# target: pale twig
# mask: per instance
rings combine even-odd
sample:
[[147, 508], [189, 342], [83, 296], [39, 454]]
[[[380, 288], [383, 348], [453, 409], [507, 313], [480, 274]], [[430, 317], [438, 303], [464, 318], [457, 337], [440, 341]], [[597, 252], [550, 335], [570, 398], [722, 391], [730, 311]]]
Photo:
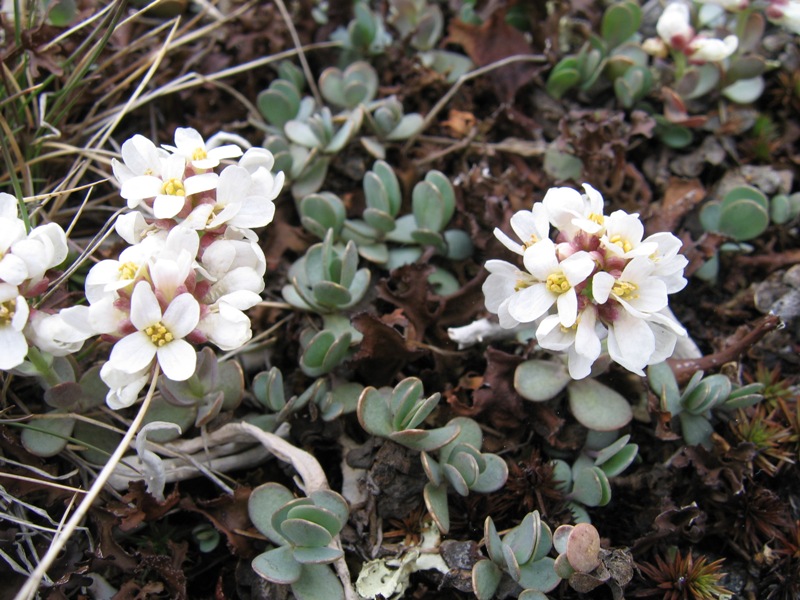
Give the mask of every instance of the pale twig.
[[300, 62], [308, 84], [311, 91], [318, 106], [323, 106], [323, 101], [315, 79], [306, 59], [299, 37], [283, 0], [275, 0], [276, 3], [298, 53], [298, 58]]
[[403, 153], [407, 152], [410, 147], [423, 131], [427, 128], [437, 115], [459, 90], [461, 86], [467, 82], [504, 66], [518, 62], [546, 62], [546, 57], [539, 55], [514, 55], [502, 59], [471, 71], [459, 77], [458, 79], [448, 91], [436, 104], [426, 116], [422, 125], [415, 134], [410, 137], [403, 146]]
[[92, 486], [64, 527], [53, 539], [48, 550], [26, 582], [14, 598], [14, 600], [31, 600], [36, 594], [42, 579], [82, 520], [94, 502], [130, 445], [143, 420], [155, 393], [159, 370], [158, 364], [154, 369], [149, 389], [130, 427], [112, 455], [97, 477]]

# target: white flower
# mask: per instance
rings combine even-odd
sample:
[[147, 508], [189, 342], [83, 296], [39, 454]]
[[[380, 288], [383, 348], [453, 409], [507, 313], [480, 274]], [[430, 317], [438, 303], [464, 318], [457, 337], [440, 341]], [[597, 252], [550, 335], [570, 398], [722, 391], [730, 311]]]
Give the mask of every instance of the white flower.
[[140, 372], [150, 366], [155, 357], [167, 378], [177, 381], [187, 380], [194, 372], [196, 363], [196, 354], [193, 347], [183, 338], [195, 329], [199, 321], [200, 309], [197, 300], [189, 293], [180, 294], [171, 301], [163, 313], [155, 294], [147, 282], [141, 281], [135, 287], [131, 298], [130, 321], [136, 331], [119, 340], [112, 349], [109, 362], [114, 369], [130, 374]]
[[25, 260], [12, 251], [12, 246], [26, 238], [27, 234], [23, 221], [17, 217], [17, 199], [7, 193], [0, 193], [0, 280], [13, 285], [20, 285], [28, 276], [28, 270]]
[[106, 403], [113, 411], [128, 407], [134, 404], [149, 378], [150, 374], [149, 365], [143, 369], [133, 373], [129, 373], [115, 368], [110, 361], [103, 364], [100, 371], [100, 377], [109, 389], [106, 396]]
[[220, 175], [216, 191], [215, 202], [201, 204], [194, 209], [183, 223], [189, 228], [214, 230], [225, 225], [242, 228], [260, 228], [271, 222], [275, 213], [275, 207], [271, 198], [253, 193], [260, 187], [254, 184], [249, 171], [242, 167], [232, 165], [225, 168]]
[[785, 28], [794, 33], [800, 35], [800, 1], [796, 0], [771, 0], [770, 6], [766, 10], [766, 15], [770, 21]]
[[604, 201], [601, 194], [589, 184], [583, 184], [584, 194], [568, 187], [552, 188], [547, 192], [542, 202], [546, 209], [551, 223], [555, 228], [571, 237], [581, 231], [591, 234], [597, 234], [603, 230], [603, 213]]
[[615, 256], [625, 258], [631, 258], [635, 256], [646, 256], [655, 252], [659, 248], [655, 242], [641, 243], [644, 232], [644, 227], [637, 213], [630, 214], [622, 210], [617, 210], [604, 219], [605, 232], [601, 238], [601, 245]]
[[678, 253], [682, 245], [681, 240], [671, 233], [665, 232], [659, 232], [647, 237], [642, 244], [656, 243], [656, 251], [649, 256], [655, 267], [652, 274], [664, 281], [667, 287], [667, 293], [671, 294], [682, 290], [688, 282], [683, 275], [684, 270], [689, 260], [684, 256]]
[[242, 150], [237, 145], [231, 144], [213, 147], [205, 142], [199, 132], [192, 128], [186, 128], [176, 128], [174, 138], [175, 146], [162, 145], [168, 150], [183, 157], [194, 168], [200, 170], [211, 169], [219, 165], [221, 160], [242, 157]]
[[208, 246], [203, 253], [201, 260], [202, 267], [209, 273], [211, 279], [219, 280], [235, 269], [246, 268], [252, 269], [262, 281], [259, 289], [248, 288], [257, 293], [261, 292], [264, 286], [263, 277], [266, 271], [266, 258], [259, 244], [247, 239], [242, 239], [239, 235], [242, 231], [233, 231], [229, 229], [224, 237], [215, 241]]
[[656, 25], [657, 34], [670, 46], [678, 50], [684, 49], [694, 37], [694, 30], [691, 25], [690, 20], [690, 13], [688, 5], [679, 1], [668, 4], [659, 18]]
[[174, 217], [183, 210], [188, 196], [212, 190], [216, 187], [218, 177], [217, 173], [206, 173], [185, 177], [186, 161], [181, 155], [171, 155], [160, 160], [160, 170], [148, 175], [139, 175], [123, 180], [120, 195], [127, 200], [128, 207], [132, 209], [137, 207], [144, 200], [154, 198], [153, 207], [153, 213], [157, 219], [168, 219]]
[[512, 264], [501, 260], [489, 260], [484, 266], [490, 274], [481, 287], [485, 297], [485, 303], [487, 310], [498, 315], [500, 325], [504, 328], [512, 328], [521, 323], [509, 314], [508, 307], [517, 290], [518, 282], [532, 282], [533, 279], [530, 274], [522, 271]]
[[511, 227], [522, 243], [516, 242], [498, 228], [494, 228], [494, 235], [504, 246], [513, 252], [522, 255], [526, 249], [541, 240], [549, 237], [550, 224], [547, 211], [542, 203], [535, 203], [531, 211], [522, 210], [515, 213], [510, 220]]
[[526, 250], [523, 257], [525, 267], [532, 276], [531, 280], [520, 280], [517, 285], [519, 291], [515, 293], [508, 305], [509, 314], [519, 322], [530, 322], [542, 317], [555, 303], [561, 323], [564, 327], [571, 327], [577, 319], [578, 301], [575, 286], [583, 282], [595, 270], [595, 262], [587, 252], [579, 251], [559, 262], [556, 253], [555, 245], [549, 238], [538, 242]]
[[649, 364], [650, 360], [656, 349], [656, 340], [653, 330], [646, 321], [625, 311], [619, 311], [615, 319], [609, 326], [608, 331], [607, 346], [610, 357], [616, 362], [634, 373], [644, 376], [643, 368]]
[[[248, 316], [243, 313], [240, 308], [234, 305], [237, 299], [236, 295], [243, 297], [242, 293], [238, 293], [222, 297], [220, 300], [209, 306], [209, 310], [198, 324], [197, 329], [211, 342], [224, 351], [234, 350], [240, 348], [252, 337], [251, 322]], [[257, 293], [254, 298], [250, 298], [242, 304], [247, 308], [261, 300]], [[253, 304], [249, 303], [254, 300]]]
[[30, 310], [26, 301], [19, 293], [17, 287], [8, 283], [0, 283], [0, 369], [7, 370], [14, 368], [23, 362], [28, 351], [28, 345], [23, 330], [28, 320]]
[[249, 193], [253, 195], [263, 196], [269, 200], [274, 200], [280, 193], [284, 184], [285, 176], [282, 171], [273, 175], [272, 171], [274, 164], [274, 157], [271, 152], [263, 148], [256, 147], [248, 149], [239, 161], [239, 166], [247, 169], [251, 176], [252, 180], [253, 186]]
[[112, 158], [111, 162], [113, 173], [121, 185], [128, 180], [138, 176], [160, 175], [162, 167], [162, 159], [168, 156], [167, 152], [156, 147], [153, 142], [141, 135], [137, 134], [123, 143], [121, 150], [122, 162]]
[[649, 313], [657, 312], [665, 308], [668, 303], [666, 284], [659, 278], [652, 275], [655, 268], [655, 264], [646, 257], [636, 257], [627, 264], [617, 279], [608, 272], [601, 271], [595, 274], [592, 280], [592, 294], [595, 301], [600, 304], [604, 304], [611, 297], [622, 305], [626, 312], [637, 318], [646, 318]]
[[589, 375], [592, 365], [601, 353], [601, 335], [605, 336], [605, 329], [597, 320], [597, 312], [595, 307], [589, 304], [579, 313], [575, 325], [566, 328], [562, 326], [558, 315], [551, 315], [543, 319], [536, 330], [536, 340], [542, 348], [554, 351], [568, 351], [568, 367], [570, 375], [573, 379], [582, 379]]
[[31, 345], [53, 356], [66, 356], [79, 351], [83, 344], [84, 340], [90, 337], [81, 330], [74, 327], [64, 320], [60, 313], [50, 314], [40, 311], [32, 311], [25, 332], [26, 337]]
[[722, 40], [699, 35], [690, 42], [687, 53], [691, 61], [696, 62], [719, 62], [729, 57], [737, 50], [739, 41], [735, 35], [728, 35]]

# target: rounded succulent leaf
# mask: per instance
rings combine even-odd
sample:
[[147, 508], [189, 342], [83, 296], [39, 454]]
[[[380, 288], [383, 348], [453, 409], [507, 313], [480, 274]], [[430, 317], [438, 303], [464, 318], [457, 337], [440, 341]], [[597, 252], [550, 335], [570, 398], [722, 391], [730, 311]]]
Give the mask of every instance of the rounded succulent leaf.
[[573, 528], [568, 537], [566, 553], [570, 564], [577, 572], [588, 573], [594, 570], [600, 563], [599, 553], [600, 551], [600, 537], [595, 527], [587, 523], [579, 523]]
[[624, 397], [617, 392], [593, 379], [575, 380], [567, 386], [570, 410], [577, 421], [589, 429], [600, 431], [608, 431], [620, 429], [629, 423], [632, 418], [632, 410], [630, 405]]
[[256, 487], [252, 492], [248, 500], [248, 514], [255, 527], [275, 544], [285, 544], [286, 540], [274, 527], [272, 521], [274, 515], [279, 509], [294, 499], [293, 493], [284, 486], [273, 482], [269, 482]]
[[520, 566], [520, 577], [518, 583], [524, 588], [530, 590], [535, 590], [543, 592], [549, 592], [556, 588], [561, 581], [560, 577], [556, 574], [554, 567], [554, 559], [548, 556]]
[[560, 553], [554, 562], [554, 572], [562, 579], [569, 579], [575, 572], [575, 570], [569, 562], [567, 555], [564, 553]]
[[543, 360], [528, 360], [519, 364], [515, 370], [514, 377], [514, 388], [524, 398], [535, 402], [551, 400], [557, 396], [572, 379], [562, 362]]
[[447, 481], [454, 490], [460, 495], [466, 497], [469, 493], [469, 488], [464, 477], [454, 466], [445, 463], [441, 465], [444, 474]]
[[292, 592], [297, 600], [345, 600], [344, 590], [339, 580], [328, 565], [322, 564], [302, 564], [302, 576], [292, 584]]
[[[44, 457], [50, 457], [59, 454], [66, 446], [73, 431], [76, 421], [72, 418], [52, 418], [48, 419], [38, 419], [29, 424], [21, 433], [21, 440], [25, 449], [37, 456]], [[61, 411], [53, 411], [49, 414], [55, 414]]]
[[606, 476], [600, 468], [596, 467], [592, 467], [580, 470], [574, 478], [572, 494], [574, 499], [588, 506], [601, 506], [608, 502], [608, 482]]
[[392, 415], [389, 408], [388, 401], [389, 391], [380, 391], [372, 387], [365, 387], [358, 400], [357, 415], [360, 424], [368, 433], [382, 437], [387, 437], [394, 431], [392, 421]]
[[473, 566], [472, 575], [472, 584], [473, 590], [478, 600], [492, 600], [502, 577], [502, 572], [494, 562], [485, 559], [479, 561]]
[[531, 512], [524, 517], [520, 524], [510, 530], [502, 539], [503, 544], [511, 548], [518, 564], [521, 565], [529, 562], [538, 544], [539, 524], [540, 520], [538, 512]]
[[420, 451], [430, 452], [438, 449], [456, 437], [458, 430], [456, 426], [446, 425], [446, 426], [429, 430], [413, 429], [408, 429], [390, 433], [387, 437], [395, 442], [413, 450]]
[[638, 444], [627, 444], [610, 458], [602, 463], [600, 467], [609, 478], [621, 474], [635, 459], [638, 453]]
[[709, 421], [702, 415], [696, 415], [687, 412], [679, 415], [681, 427], [681, 434], [685, 442], [690, 445], [701, 445], [707, 448], [711, 446], [711, 435], [713, 432], [713, 427]]
[[303, 505], [292, 508], [287, 515], [287, 519], [302, 519], [325, 528], [331, 536], [337, 535], [341, 529], [342, 524], [337, 516], [325, 509], [314, 505]]
[[519, 581], [520, 573], [520, 565], [511, 547], [504, 543], [501, 547], [502, 549], [504, 561], [504, 569], [515, 581]]
[[445, 534], [448, 533], [450, 524], [449, 517], [449, 509], [447, 499], [447, 486], [443, 484], [441, 485], [435, 485], [429, 482], [425, 486], [423, 490], [423, 497], [427, 508], [440, 531]]
[[542, 592], [538, 590], [532, 589], [527, 589], [522, 591], [518, 597], [518, 600], [549, 600], [547, 596]]
[[280, 584], [290, 584], [299, 580], [302, 572], [302, 565], [295, 560], [292, 554], [292, 548], [288, 546], [284, 546], [267, 551], [257, 556], [253, 560], [251, 564], [254, 571], [260, 576], [269, 581]]
[[298, 563], [305, 564], [328, 564], [337, 560], [343, 556], [343, 551], [339, 549], [325, 546], [321, 547], [300, 547], [294, 548], [292, 553], [293, 557]]
[[[309, 497], [317, 507], [324, 509], [334, 516], [338, 523], [336, 533], [338, 533], [347, 521], [349, 517], [349, 507], [347, 501], [339, 494], [330, 490], [318, 490], [311, 493]], [[330, 532], [335, 535], [334, 531]]]
[[286, 518], [280, 525], [280, 532], [293, 546], [306, 547], [316, 547], [327, 546], [332, 540], [332, 536], [328, 530], [321, 525], [306, 520], [301, 518]]
[[490, 493], [499, 490], [506, 483], [508, 476], [508, 466], [506, 462], [502, 457], [489, 453], [484, 453], [482, 456], [485, 462], [485, 466], [471, 487], [472, 491], [480, 493]]

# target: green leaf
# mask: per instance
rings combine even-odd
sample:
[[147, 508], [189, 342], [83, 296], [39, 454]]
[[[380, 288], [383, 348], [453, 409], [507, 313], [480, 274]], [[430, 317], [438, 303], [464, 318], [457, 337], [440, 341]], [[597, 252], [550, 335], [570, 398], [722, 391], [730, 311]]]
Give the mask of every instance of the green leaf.
[[475, 595], [478, 600], [491, 600], [493, 597], [502, 577], [502, 572], [493, 561], [485, 560], [480, 560], [473, 566], [472, 575], [472, 584]]
[[251, 564], [254, 571], [260, 576], [269, 581], [280, 584], [290, 584], [299, 580], [301, 576], [302, 565], [295, 560], [292, 554], [292, 548], [288, 546], [284, 546], [270, 550], [255, 557]]
[[638, 453], [638, 444], [628, 444], [610, 458], [598, 466], [603, 470], [607, 477], [613, 477], [618, 475], [624, 471], [635, 459]]
[[387, 393], [382, 392], [372, 387], [367, 387], [362, 392], [359, 398], [357, 412], [358, 419], [360, 424], [368, 433], [382, 437], [388, 437], [394, 430], [392, 424], [392, 415], [388, 405]]
[[292, 508], [287, 514], [287, 518], [292, 519], [303, 519], [314, 524], [322, 526], [333, 536], [337, 535], [341, 529], [342, 525], [338, 517], [329, 511], [321, 507], [313, 505], [301, 505]]
[[738, 241], [754, 239], [763, 233], [769, 225], [769, 215], [766, 209], [757, 201], [746, 199], [741, 199], [727, 205], [723, 203], [720, 215], [719, 228], [720, 232]]
[[713, 428], [711, 424], [704, 416], [687, 413], [682, 413], [679, 415], [681, 426], [681, 433], [685, 442], [690, 445], [701, 445], [707, 448], [711, 448], [711, 433], [713, 433]]
[[[326, 528], [321, 525], [299, 518], [294, 518], [288, 517], [280, 524], [280, 532], [292, 545], [303, 547], [316, 547], [327, 546], [332, 540], [332, 535]], [[302, 507], [295, 507], [294, 510]]]
[[286, 544], [286, 539], [273, 526], [272, 519], [276, 512], [286, 504], [294, 499], [293, 494], [281, 484], [270, 482], [256, 487], [252, 492], [248, 500], [248, 514], [255, 527], [275, 544]]
[[605, 12], [601, 24], [601, 35], [610, 48], [614, 48], [630, 38], [637, 32], [642, 20], [642, 12], [640, 7], [633, 1], [624, 1], [610, 6]]
[[294, 548], [293, 553], [293, 557], [298, 563], [305, 564], [328, 564], [337, 560], [343, 556], [343, 551], [339, 549], [325, 546], [321, 547], [302, 547]]
[[546, 83], [546, 91], [554, 98], [559, 99], [570, 89], [578, 85], [582, 79], [578, 67], [577, 56], [567, 56], [557, 63], [551, 72]]
[[[26, 426], [21, 433], [21, 441], [26, 450], [39, 457], [52, 457], [63, 451], [67, 444], [75, 426], [75, 418], [49, 418], [47, 419], [36, 419]], [[51, 411], [52, 416], [60, 411]]]
[[538, 600], [541, 598], [548, 598], [543, 593], [552, 591], [557, 588], [561, 580], [556, 573], [554, 566], [555, 561], [547, 555], [545, 557], [533, 562], [524, 565], [520, 565], [519, 572], [519, 584], [526, 590], [519, 595], [519, 600]]
[[570, 410], [577, 421], [589, 429], [599, 431], [610, 431], [620, 429], [629, 423], [632, 417], [632, 410], [627, 400], [617, 392], [595, 380], [590, 378], [574, 381], [567, 386]]
[[483, 457], [486, 463], [484, 470], [479, 474], [478, 478], [471, 487], [471, 490], [480, 493], [490, 493], [499, 490], [506, 482], [508, 475], [508, 467], [506, 462], [499, 456], [487, 452]]
[[567, 543], [566, 553], [570, 564], [577, 572], [588, 573], [594, 570], [600, 563], [599, 552], [600, 554], [600, 537], [595, 527], [587, 523], [580, 523], [575, 526], [570, 533]]
[[572, 494], [575, 500], [589, 506], [600, 506], [603, 499], [603, 485], [599, 473], [603, 472], [598, 468], [587, 468], [579, 471], [574, 478]]
[[292, 592], [297, 600], [344, 600], [345, 596], [341, 583], [328, 565], [320, 564], [303, 564], [300, 578], [292, 584]]
[[450, 524], [449, 517], [449, 509], [447, 499], [447, 486], [443, 484], [438, 485], [428, 482], [423, 489], [423, 497], [427, 508], [437, 525], [440, 531], [444, 534], [448, 533]]
[[430, 452], [440, 448], [454, 439], [458, 433], [458, 427], [449, 424], [443, 427], [429, 430], [413, 429], [408, 429], [391, 433], [386, 437], [412, 450]]
[[551, 400], [556, 397], [572, 379], [564, 366], [561, 362], [542, 360], [528, 360], [518, 365], [514, 374], [514, 389], [524, 398], [535, 402]]

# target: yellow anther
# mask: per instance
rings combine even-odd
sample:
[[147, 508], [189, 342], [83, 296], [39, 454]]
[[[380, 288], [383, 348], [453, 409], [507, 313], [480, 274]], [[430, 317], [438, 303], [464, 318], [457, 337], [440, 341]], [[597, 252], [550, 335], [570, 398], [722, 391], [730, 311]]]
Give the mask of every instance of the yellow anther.
[[628, 240], [624, 240], [621, 235], [615, 234], [608, 240], [612, 243], [618, 246], [625, 252], [630, 252], [632, 248], [632, 244]]
[[161, 193], [165, 195], [180, 196], [185, 196], [185, 189], [183, 183], [180, 179], [173, 178], [168, 180], [164, 182], [162, 186]]
[[639, 298], [638, 290], [638, 286], [634, 283], [622, 281], [616, 281], [612, 287], [612, 294], [624, 300], [629, 300]]
[[173, 334], [165, 327], [161, 321], [151, 326], [147, 327], [144, 331], [154, 345], [161, 347], [175, 339]]
[[546, 289], [551, 292], [559, 294], [563, 293], [569, 290], [571, 287], [564, 274], [559, 272], [560, 273], [553, 273], [549, 275], [546, 281]]
[[139, 266], [135, 263], [131, 261], [124, 263], [119, 266], [119, 280], [130, 280], [134, 279], [138, 271]]
[[527, 242], [523, 242], [522, 245], [523, 249], [527, 249], [535, 244], [539, 241], [539, 239], [535, 234], [531, 234], [529, 239]]
[[597, 224], [602, 226], [604, 223], [604, 216], [601, 214], [594, 213], [590, 213], [588, 217], [588, 220], [595, 222]]
[[0, 303], [0, 326], [4, 326], [9, 325], [12, 321], [16, 311], [16, 300], [12, 299], [7, 301]]
[[207, 152], [202, 148], [196, 148], [192, 154], [192, 160], [202, 160], [207, 158]]
[[523, 279], [518, 279], [516, 282], [514, 289], [517, 292], [528, 287], [530, 287], [531, 283], [530, 281]]

